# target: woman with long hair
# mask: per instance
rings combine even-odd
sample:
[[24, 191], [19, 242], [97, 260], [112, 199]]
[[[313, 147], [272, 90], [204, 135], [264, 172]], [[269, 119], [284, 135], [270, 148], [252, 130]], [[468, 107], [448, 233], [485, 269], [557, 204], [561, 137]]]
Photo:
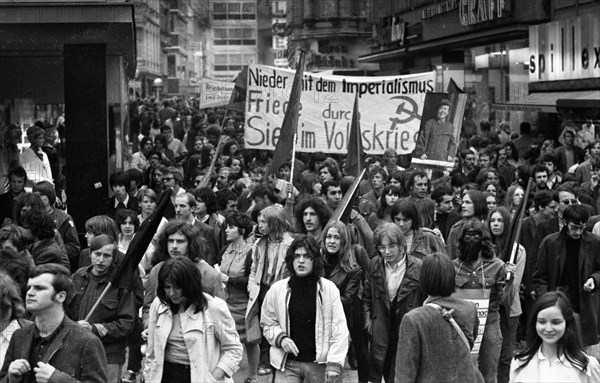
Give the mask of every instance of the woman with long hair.
[[144, 375], [147, 382], [178, 383], [230, 381], [242, 358], [243, 350], [236, 331], [231, 331], [236, 326], [225, 301], [203, 292], [202, 275], [192, 260], [185, 257], [177, 257], [164, 262], [158, 274], [157, 296], [151, 304], [148, 331], [148, 343], [145, 362]]
[[216, 152], [215, 147], [210, 144], [205, 144], [202, 148], [201, 155], [200, 164], [199, 168], [204, 169], [208, 168], [211, 164]]
[[329, 222], [325, 227], [320, 245], [324, 263], [324, 277], [332, 281], [339, 289], [354, 350], [359, 381], [365, 383], [368, 379], [368, 342], [363, 333], [363, 322], [361, 304], [359, 297], [364, 268], [368, 266], [369, 258], [365, 249], [359, 245], [353, 245], [346, 225], [340, 221]]
[[121, 253], [126, 254], [129, 245], [138, 229], [139, 229], [140, 223], [137, 215], [134, 211], [127, 209], [117, 210], [117, 212], [115, 215], [115, 221], [117, 224], [119, 229], [118, 242], [118, 249]]
[[248, 175], [243, 171], [244, 165], [243, 156], [241, 156], [239, 151], [234, 152], [225, 162], [225, 166], [231, 168], [230, 176], [233, 180], [238, 181], [236, 180], [244, 179], [244, 184], [246, 184], [250, 181]]
[[483, 194], [485, 198], [487, 206], [489, 211], [498, 207], [498, 202], [496, 197], [497, 196], [489, 192], [483, 192]]
[[519, 295], [519, 291], [525, 267], [526, 256], [524, 247], [519, 244], [517, 249], [516, 258], [513, 260], [510, 259], [510, 252], [505, 251], [510, 248], [512, 252], [513, 243], [508, 242], [509, 229], [511, 224], [512, 219], [508, 210], [503, 207], [498, 207], [490, 210], [486, 225], [492, 234], [491, 238], [495, 248], [497, 256], [505, 263], [506, 273], [510, 272], [513, 279], [512, 286], [512, 290], [508, 295], [506, 302], [506, 306], [500, 312], [500, 323], [503, 340], [498, 369], [498, 383], [508, 383], [510, 364], [513, 353], [513, 346], [516, 340], [516, 336], [519, 318], [522, 313], [521, 302]]
[[453, 260], [456, 272], [455, 285], [460, 290], [467, 290], [473, 293], [481, 293], [481, 299], [489, 299], [489, 305], [486, 323], [480, 347], [478, 359], [479, 370], [482, 374], [486, 383], [495, 383], [497, 379], [498, 362], [502, 344], [502, 340], [500, 328], [500, 305], [504, 290], [506, 285], [513, 283], [506, 281], [506, 269], [504, 263], [496, 256], [490, 233], [484, 223], [477, 219], [472, 219], [467, 221], [463, 227], [458, 239], [458, 257]]
[[258, 383], [257, 376], [260, 352], [259, 344], [261, 339], [261, 333], [258, 315], [246, 315], [249, 298], [247, 289], [250, 270], [252, 263], [252, 245], [245, 241], [252, 232], [253, 223], [250, 217], [240, 212], [236, 212], [226, 216], [226, 238], [229, 245], [224, 249], [220, 266], [221, 277], [226, 290], [228, 307], [235, 322], [236, 328], [240, 338], [240, 342], [244, 345], [248, 360], [248, 376], [244, 383]]
[[390, 213], [393, 205], [394, 205], [400, 196], [400, 190], [397, 186], [388, 185], [383, 188], [381, 196], [379, 199], [379, 209], [368, 217], [367, 221], [372, 230], [375, 230], [380, 224], [392, 222], [392, 218]]
[[445, 247], [440, 237], [432, 230], [422, 225], [420, 213], [419, 215], [415, 202], [408, 198], [400, 200], [393, 205], [390, 212], [392, 220], [401, 230], [406, 242], [406, 250], [408, 254], [420, 259], [427, 255], [440, 252], [445, 252]]
[[581, 340], [580, 330], [567, 297], [562, 291], [549, 292], [538, 298], [532, 308], [527, 325], [527, 345], [525, 349], [515, 355], [510, 367], [510, 382], [600, 382], [600, 366], [596, 358], [585, 353]]
[[518, 206], [522, 200], [524, 196], [524, 190], [521, 186], [513, 185], [508, 188], [505, 202], [505, 206], [509, 211], [512, 218]]

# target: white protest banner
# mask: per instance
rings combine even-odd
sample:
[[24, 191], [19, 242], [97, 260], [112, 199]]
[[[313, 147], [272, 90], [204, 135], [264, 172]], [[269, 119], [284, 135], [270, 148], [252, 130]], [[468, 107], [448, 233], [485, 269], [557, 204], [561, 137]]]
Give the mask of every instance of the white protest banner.
[[200, 80], [200, 104], [199, 108], [220, 107], [228, 104], [230, 100], [235, 84], [234, 82], [227, 82], [204, 78]]
[[[435, 71], [420, 74], [399, 76], [370, 77], [339, 76], [314, 73], [304, 73], [303, 87], [297, 133], [296, 150], [302, 152], [346, 153], [355, 95], [359, 93], [360, 107], [360, 120], [364, 152], [372, 154], [382, 154], [386, 148], [394, 148], [398, 154], [411, 153], [414, 149], [421, 121], [421, 116], [426, 93], [435, 91]], [[260, 65], [249, 65], [245, 119], [245, 148], [274, 150], [279, 136], [293, 81], [295, 71]]]

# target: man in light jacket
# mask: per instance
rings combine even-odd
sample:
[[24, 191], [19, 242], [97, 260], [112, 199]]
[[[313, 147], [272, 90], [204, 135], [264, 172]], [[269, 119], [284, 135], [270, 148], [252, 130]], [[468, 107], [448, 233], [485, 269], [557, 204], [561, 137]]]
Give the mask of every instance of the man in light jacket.
[[276, 282], [267, 293], [263, 302], [261, 316], [261, 324], [264, 336], [271, 345], [270, 354], [270, 362], [273, 367], [284, 372], [287, 380], [331, 383], [341, 381], [340, 377], [348, 349], [349, 333], [339, 291], [333, 282], [321, 277], [323, 273], [323, 262], [317, 242], [311, 237], [301, 234], [290, 246], [285, 257], [286, 265], [291, 277]]

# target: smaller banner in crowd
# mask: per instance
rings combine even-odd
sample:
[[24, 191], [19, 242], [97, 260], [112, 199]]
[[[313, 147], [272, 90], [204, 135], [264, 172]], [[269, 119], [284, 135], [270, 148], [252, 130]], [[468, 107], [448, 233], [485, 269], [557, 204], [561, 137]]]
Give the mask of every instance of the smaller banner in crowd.
[[[347, 154], [355, 97], [358, 96], [360, 104], [360, 120], [362, 144], [365, 152], [371, 154], [382, 154], [386, 148], [394, 148], [398, 154], [408, 154], [414, 150], [419, 129], [426, 94], [435, 90], [435, 71], [418, 74], [402, 76], [368, 77], [341, 76], [312, 73], [303, 73], [302, 94], [300, 99], [296, 146], [298, 152], [321, 152]], [[250, 65], [248, 71], [245, 118], [245, 147], [249, 149], [262, 149], [273, 150], [278, 141], [284, 116], [287, 109], [295, 71], [260, 65]]]
[[235, 83], [233, 82], [220, 81], [211, 79], [202, 79], [200, 82], [200, 108], [219, 107], [227, 105], [230, 101], [232, 93], [234, 89]]
[[478, 331], [471, 354], [473, 360], [477, 360], [478, 355], [483, 337], [488, 314], [490, 297], [490, 289], [464, 289], [458, 288], [453, 295], [454, 297], [466, 300], [474, 303], [477, 309], [477, 313], [479, 321]]

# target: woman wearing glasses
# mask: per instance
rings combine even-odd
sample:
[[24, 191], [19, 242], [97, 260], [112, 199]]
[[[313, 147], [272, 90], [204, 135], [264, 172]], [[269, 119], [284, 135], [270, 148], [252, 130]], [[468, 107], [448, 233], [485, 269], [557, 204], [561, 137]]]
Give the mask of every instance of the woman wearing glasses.
[[398, 328], [405, 314], [411, 310], [421, 306], [425, 298], [419, 284], [419, 278], [421, 267], [421, 261], [407, 253], [406, 241], [400, 228], [395, 223], [387, 223], [377, 228], [374, 234], [374, 241], [379, 254], [371, 258], [365, 278], [363, 293], [363, 313], [365, 320], [365, 329], [371, 341], [369, 357], [369, 381], [379, 383], [384, 378], [386, 382], [393, 382], [395, 373], [395, 363], [398, 340]]
[[496, 257], [490, 234], [485, 224], [478, 220], [469, 220], [464, 226], [458, 240], [458, 258], [453, 261], [456, 272], [456, 284], [458, 297], [468, 297], [474, 299], [489, 300], [489, 305], [485, 327], [479, 350], [478, 361], [478, 367], [483, 376], [486, 383], [495, 383], [497, 379], [497, 371], [502, 342], [500, 326], [500, 316], [499, 312], [501, 299], [506, 298], [509, 294], [503, 294], [506, 285], [508, 291], [512, 286], [512, 281], [506, 281], [506, 271], [504, 262]]

